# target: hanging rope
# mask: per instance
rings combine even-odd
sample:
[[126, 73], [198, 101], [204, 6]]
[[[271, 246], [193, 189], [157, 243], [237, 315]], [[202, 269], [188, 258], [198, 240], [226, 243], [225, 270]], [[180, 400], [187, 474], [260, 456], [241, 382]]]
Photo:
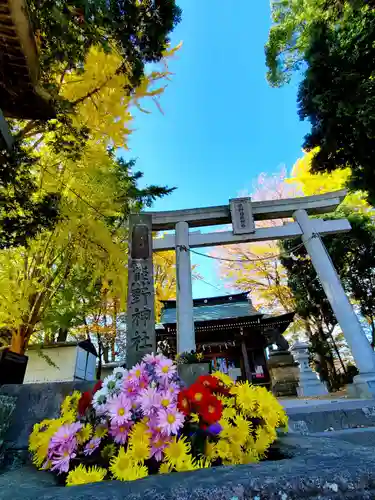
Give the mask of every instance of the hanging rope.
[[[264, 257], [261, 257], [253, 259], [249, 259], [245, 258], [241, 259], [231, 259], [218, 257], [199, 252], [183, 245], [177, 245], [181, 250], [188, 251], [191, 253], [208, 258], [215, 260], [226, 262], [233, 262], [237, 263], [250, 262], [257, 262], [261, 261], [279, 259], [282, 257], [286, 257], [290, 256], [295, 251], [303, 247], [305, 243], [301, 243], [293, 247], [289, 251]], [[310, 239], [316, 236], [314, 235]]]

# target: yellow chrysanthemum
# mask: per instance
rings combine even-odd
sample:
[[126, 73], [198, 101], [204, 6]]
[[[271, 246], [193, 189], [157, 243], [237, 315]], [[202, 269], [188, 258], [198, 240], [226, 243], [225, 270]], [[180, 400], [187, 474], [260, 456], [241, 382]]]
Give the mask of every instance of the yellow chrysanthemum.
[[230, 445], [228, 441], [224, 439], [219, 439], [219, 440], [216, 447], [218, 455], [221, 459], [230, 459], [231, 457], [231, 452]]
[[238, 383], [231, 388], [230, 392], [236, 396], [236, 402], [240, 409], [245, 413], [249, 413], [255, 410], [258, 404], [258, 395], [254, 387], [250, 385], [248, 381]]
[[105, 425], [101, 424], [99, 424], [96, 428], [94, 433], [94, 437], [97, 438], [101, 438], [105, 437], [108, 433], [108, 429]]
[[38, 424], [35, 425], [31, 434], [29, 438], [29, 447], [30, 451], [34, 453], [33, 460], [34, 464], [39, 467], [44, 463], [47, 457], [49, 443], [51, 438], [64, 423], [62, 419], [47, 419]]
[[195, 413], [193, 413], [190, 415], [190, 419], [192, 423], [199, 423], [199, 415]]
[[149, 441], [151, 434], [149, 428], [146, 424], [146, 423], [141, 422], [137, 422], [132, 428], [130, 435], [130, 440], [133, 439], [137, 441]]
[[242, 430], [238, 427], [234, 426], [227, 430], [226, 435], [226, 436], [231, 443], [234, 443], [239, 445], [244, 444], [248, 435], [249, 434], [243, 434]]
[[198, 468], [196, 463], [193, 459], [191, 455], [184, 455], [179, 459], [175, 465], [175, 468], [177, 472], [183, 472], [197, 470], [197, 467]]
[[185, 459], [185, 458], [189, 453], [191, 448], [190, 443], [189, 444], [184, 436], [178, 439], [174, 436], [171, 441], [166, 447], [164, 451], [166, 459], [170, 465], [175, 466], [179, 460]]
[[223, 410], [222, 414], [222, 418], [227, 420], [230, 419], [234, 419], [237, 414], [235, 408], [231, 407], [224, 407]]
[[199, 458], [201, 459], [196, 459], [194, 462], [196, 469], [208, 468], [211, 467], [211, 461], [207, 458]]
[[231, 428], [232, 427], [228, 419], [224, 418], [219, 419], [219, 423], [222, 429], [220, 433], [220, 437], [226, 437]]
[[62, 417], [63, 416], [71, 410], [71, 396], [67, 396], [62, 403], [60, 409]]
[[158, 473], [161, 474], [167, 474], [171, 472], [172, 472], [173, 469], [168, 462], [164, 462], [160, 465]]
[[77, 432], [76, 437], [79, 444], [83, 444], [85, 443], [91, 438], [93, 430], [91, 424], [86, 424], [86, 425], [82, 427], [80, 431]]
[[234, 385], [234, 382], [232, 378], [223, 372], [217, 371], [213, 373], [212, 374], [212, 375], [222, 381], [226, 386], [230, 387]]
[[276, 431], [272, 432], [270, 432], [264, 428], [260, 427], [256, 430], [256, 436], [254, 444], [254, 448], [257, 453], [260, 454], [264, 453], [276, 438]]
[[204, 456], [211, 460], [212, 460], [216, 459], [218, 455], [216, 443], [211, 442], [207, 440], [206, 439], [205, 446]]
[[236, 464], [241, 464], [242, 462], [243, 454], [241, 446], [241, 445], [242, 444], [233, 442], [231, 443], [230, 444], [230, 454], [231, 458], [230, 459], [231, 463]]
[[83, 484], [98, 482], [103, 481], [103, 480], [107, 473], [106, 469], [95, 466], [90, 467], [86, 467], [81, 464], [71, 471], [69, 473], [66, 480], [66, 485], [69, 486]]
[[136, 465], [133, 458], [129, 452], [125, 452], [125, 448], [121, 447], [117, 456], [112, 458], [110, 465], [110, 470], [113, 475], [115, 479], [123, 480], [124, 481], [128, 480], [132, 480], [134, 473], [133, 469], [137, 466]]
[[256, 409], [256, 415], [260, 417], [265, 420], [268, 425], [274, 428], [278, 426], [281, 421], [285, 421], [286, 416], [283, 408], [277, 400], [266, 388], [262, 387], [256, 387], [255, 390], [257, 397], [258, 403]]
[[116, 480], [129, 481], [139, 479], [148, 475], [148, 470], [146, 466], [137, 465], [134, 461], [133, 457], [128, 453], [127, 454], [122, 446], [119, 451], [118, 455], [111, 460], [110, 470]]
[[259, 462], [259, 456], [257, 452], [253, 449], [249, 449], [245, 451], [243, 455], [242, 462], [244, 464], [255, 463]]
[[137, 440], [132, 435], [129, 441], [129, 446], [128, 450], [131, 455], [136, 463], [142, 463], [150, 457], [150, 450], [149, 439], [145, 439]]
[[234, 421], [234, 425], [238, 428], [242, 436], [243, 440], [243, 442], [245, 442], [249, 434], [251, 427], [251, 423], [247, 420], [241, 415], [236, 415], [233, 420]]
[[221, 395], [216, 395], [216, 396], [222, 403], [224, 407], [233, 407], [235, 404], [235, 399], [232, 397], [228, 397]]
[[68, 395], [64, 400], [61, 405], [61, 415], [64, 416], [69, 413], [72, 412], [76, 415], [78, 408], [78, 404], [79, 400], [81, 397], [81, 393], [78, 391], [74, 391], [72, 395]]
[[64, 423], [64, 424], [68, 424], [76, 422], [77, 418], [77, 414], [76, 413], [74, 410], [69, 410], [71, 411], [67, 412], [61, 417]]

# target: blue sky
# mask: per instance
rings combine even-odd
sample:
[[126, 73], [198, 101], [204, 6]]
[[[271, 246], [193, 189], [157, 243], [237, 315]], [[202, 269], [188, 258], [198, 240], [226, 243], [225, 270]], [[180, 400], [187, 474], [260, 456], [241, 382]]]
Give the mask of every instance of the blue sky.
[[[182, 40], [184, 45], [169, 66], [174, 75], [161, 100], [164, 116], [149, 102], [147, 107], [153, 114], [137, 113], [134, 125], [136, 129], [129, 141], [130, 151], [124, 156], [137, 158], [137, 168], [144, 172], [144, 182], [178, 187], [172, 195], [155, 203], [153, 210], [168, 210], [224, 204], [245, 189], [251, 190], [253, 180], [262, 172], [273, 173], [283, 165], [290, 169], [301, 154], [301, 145], [308, 126], [298, 120], [296, 103], [297, 81], [279, 89], [270, 88], [266, 80], [264, 48], [271, 22], [269, 1], [238, 0], [234, 2], [211, 0], [179, 0], [179, 4], [183, 10], [182, 21], [172, 34], [172, 41], [175, 45]], [[207, 258], [193, 256], [193, 263], [198, 264], [198, 271], [210, 285], [198, 280], [193, 283], [194, 298], [225, 294], [214, 262]]]

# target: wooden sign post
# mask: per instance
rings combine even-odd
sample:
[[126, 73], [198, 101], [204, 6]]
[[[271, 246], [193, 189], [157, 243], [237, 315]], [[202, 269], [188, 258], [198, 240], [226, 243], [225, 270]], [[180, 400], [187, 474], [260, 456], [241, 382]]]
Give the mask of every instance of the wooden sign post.
[[127, 368], [130, 368], [140, 361], [145, 354], [156, 351], [155, 319], [154, 312], [154, 294], [152, 252], [152, 216], [145, 213], [141, 214], [131, 215], [129, 219], [129, 246], [128, 269], [128, 289], [127, 312], [127, 342], [126, 353]]

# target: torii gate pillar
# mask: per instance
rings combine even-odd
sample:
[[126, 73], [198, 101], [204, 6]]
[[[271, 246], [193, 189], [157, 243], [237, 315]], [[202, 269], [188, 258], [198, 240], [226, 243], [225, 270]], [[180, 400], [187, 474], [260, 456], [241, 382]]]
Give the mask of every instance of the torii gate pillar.
[[177, 352], [180, 354], [184, 352], [196, 351], [193, 311], [192, 278], [191, 273], [191, 263], [189, 247], [189, 225], [185, 222], [177, 222], [175, 230], [176, 252], [176, 270], [177, 292], [176, 296], [177, 302]]
[[343, 288], [331, 259], [318, 233], [314, 232], [314, 221], [309, 219], [307, 212], [302, 209], [294, 212], [293, 217], [298, 223], [302, 231], [301, 237], [315, 269], [347, 342], [350, 348], [360, 373], [354, 380], [353, 386], [347, 386], [353, 389], [353, 396], [362, 397], [368, 397], [375, 394], [375, 354], [366, 336]]

